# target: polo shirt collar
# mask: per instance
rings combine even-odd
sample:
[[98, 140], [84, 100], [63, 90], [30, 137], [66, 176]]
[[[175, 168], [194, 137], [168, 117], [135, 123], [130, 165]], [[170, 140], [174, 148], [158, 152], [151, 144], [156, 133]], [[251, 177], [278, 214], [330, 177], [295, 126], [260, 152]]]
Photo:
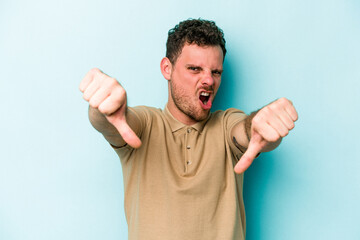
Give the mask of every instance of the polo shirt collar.
[[[180, 129], [185, 127], [189, 127], [189, 125], [184, 124], [176, 119], [171, 113], [168, 109], [168, 108], [167, 104], [164, 109], [164, 111], [166, 118], [168, 121], [170, 125], [172, 132], [175, 132]], [[203, 132], [202, 131], [206, 123], [209, 119], [211, 115], [211, 112], [207, 117], [207, 118], [203, 120], [192, 125], [190, 126], [195, 129], [199, 132]]]

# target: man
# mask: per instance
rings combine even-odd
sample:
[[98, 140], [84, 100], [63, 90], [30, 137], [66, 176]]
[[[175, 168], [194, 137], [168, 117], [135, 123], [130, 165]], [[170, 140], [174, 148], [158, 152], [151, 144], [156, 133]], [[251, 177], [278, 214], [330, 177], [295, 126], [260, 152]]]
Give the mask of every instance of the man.
[[245, 214], [242, 194], [243, 174], [260, 152], [269, 151], [275, 148], [294, 126], [297, 116], [296, 110], [288, 99], [282, 98], [247, 116], [241, 111], [234, 109], [210, 113], [211, 106], [220, 85], [224, 59], [226, 52], [223, 32], [212, 21], [200, 20], [185, 20], [169, 31], [166, 56], [161, 61], [161, 71], [168, 84], [168, 102], [164, 110], [147, 107], [126, 107], [126, 92], [118, 82], [97, 69], [93, 69], [87, 73], [80, 85], [83, 96], [89, 103], [89, 117], [92, 124], [102, 134], [115, 150], [121, 159], [125, 189], [125, 210], [129, 231], [129, 239], [179, 239], [183, 240], [194, 239], [245, 239]]

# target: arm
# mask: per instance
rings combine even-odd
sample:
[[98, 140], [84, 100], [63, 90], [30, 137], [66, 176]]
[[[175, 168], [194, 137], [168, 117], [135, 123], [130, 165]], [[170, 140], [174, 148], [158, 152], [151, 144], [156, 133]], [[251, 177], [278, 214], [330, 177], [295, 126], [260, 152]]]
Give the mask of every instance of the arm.
[[109, 143], [117, 147], [125, 145], [126, 143], [135, 148], [140, 147], [141, 142], [127, 122], [131, 122], [133, 126], [132, 127], [136, 126], [137, 118], [131, 111], [127, 111], [126, 97], [126, 93], [122, 86], [114, 79], [105, 74], [98, 69], [94, 68], [88, 72], [80, 84], [80, 91], [83, 92], [83, 98], [89, 102], [89, 118], [91, 123], [95, 129], [102, 133]]
[[290, 130], [294, 128], [294, 123], [298, 118], [297, 113], [291, 101], [285, 98], [281, 98], [266, 106], [258, 111], [251, 114], [243, 121], [238, 124], [233, 128], [232, 133], [235, 145], [236, 141], [245, 138], [241, 138], [245, 132], [248, 137], [247, 141], [242, 140], [239, 144], [248, 148], [235, 167], [235, 172], [240, 173], [244, 172], [248, 168], [259, 153], [274, 150], [281, 142], [283, 137], [287, 136]]

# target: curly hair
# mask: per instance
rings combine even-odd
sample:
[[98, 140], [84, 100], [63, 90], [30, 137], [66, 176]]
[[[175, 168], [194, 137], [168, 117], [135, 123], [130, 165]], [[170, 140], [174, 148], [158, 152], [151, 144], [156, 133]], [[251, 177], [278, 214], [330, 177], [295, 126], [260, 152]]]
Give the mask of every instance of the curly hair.
[[226, 52], [224, 34], [222, 30], [218, 27], [216, 25], [214, 21], [205, 20], [201, 19], [188, 19], [177, 24], [174, 28], [169, 30], [168, 35], [166, 46], [166, 56], [170, 61], [173, 65], [181, 53], [182, 49], [186, 43], [191, 44], [195, 43], [199, 46], [215, 46], [219, 45], [223, 52], [223, 60], [225, 57]]

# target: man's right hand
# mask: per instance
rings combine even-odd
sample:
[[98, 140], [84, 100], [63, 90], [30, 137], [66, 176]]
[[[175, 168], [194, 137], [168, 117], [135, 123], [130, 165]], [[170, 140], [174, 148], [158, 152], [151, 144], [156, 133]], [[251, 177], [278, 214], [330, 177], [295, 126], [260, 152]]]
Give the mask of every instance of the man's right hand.
[[88, 72], [81, 82], [79, 87], [81, 92], [83, 93], [83, 98], [88, 101], [91, 107], [99, 110], [106, 118], [117, 130], [125, 142], [133, 148], [137, 148], [141, 146], [141, 141], [127, 123], [126, 120], [126, 111], [127, 107], [126, 96], [126, 92], [116, 79], [112, 78], [96, 68], [94, 68]]

